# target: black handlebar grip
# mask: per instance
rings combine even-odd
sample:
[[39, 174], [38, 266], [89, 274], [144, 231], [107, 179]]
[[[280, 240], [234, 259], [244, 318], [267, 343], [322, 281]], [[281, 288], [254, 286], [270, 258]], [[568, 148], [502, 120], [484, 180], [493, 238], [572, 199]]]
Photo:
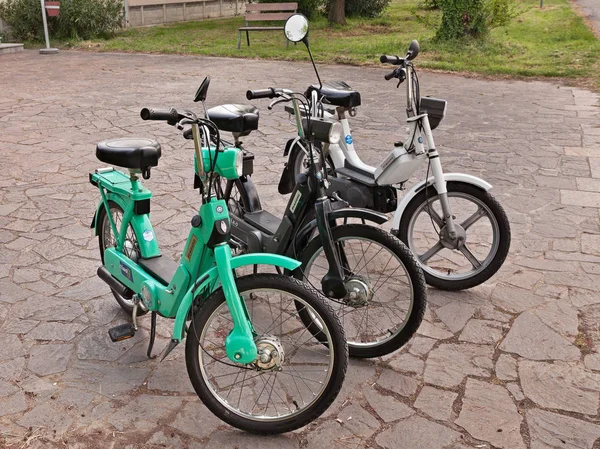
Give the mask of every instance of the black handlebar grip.
[[384, 76], [385, 80], [387, 81], [395, 77], [396, 75], [396, 71], [392, 71]]
[[183, 137], [188, 140], [192, 140], [193, 138], [193, 133], [192, 128], [188, 128], [190, 129], [186, 129], [183, 133]]
[[178, 115], [177, 111], [173, 108], [165, 109], [155, 109], [143, 108], [140, 113], [142, 120], [149, 120], [166, 121], [170, 123], [168, 124], [173, 124], [177, 123]]
[[248, 90], [246, 94], [246, 98], [249, 100], [265, 98], [271, 98], [269, 99], [275, 98], [275, 89], [273, 88], [267, 88], [269, 89], [253, 90]]
[[389, 64], [398, 65], [401, 63], [401, 58], [397, 57], [399, 56], [382, 55], [380, 58], [380, 62]]

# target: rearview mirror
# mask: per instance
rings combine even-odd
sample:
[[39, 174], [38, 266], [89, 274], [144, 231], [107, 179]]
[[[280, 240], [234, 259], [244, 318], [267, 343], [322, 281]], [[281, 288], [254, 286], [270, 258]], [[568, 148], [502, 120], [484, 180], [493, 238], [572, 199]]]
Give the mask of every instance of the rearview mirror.
[[417, 40], [413, 40], [410, 45], [409, 50], [408, 49], [406, 60], [410, 61], [417, 57], [417, 56], [419, 52], [420, 48], [419, 44]]
[[206, 100], [207, 92], [210, 82], [210, 77], [205, 77], [197, 91], [195, 95], [194, 102], [204, 101]]
[[308, 20], [304, 15], [300, 14], [294, 14], [288, 18], [285, 24], [284, 28], [284, 32], [287, 39], [292, 42], [298, 42], [302, 41], [307, 37], [309, 29]]

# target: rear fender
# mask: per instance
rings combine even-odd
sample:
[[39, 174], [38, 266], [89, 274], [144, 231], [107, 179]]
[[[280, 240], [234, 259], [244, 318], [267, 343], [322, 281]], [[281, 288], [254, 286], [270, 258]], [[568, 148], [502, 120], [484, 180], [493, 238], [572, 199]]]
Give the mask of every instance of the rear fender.
[[[149, 219], [149, 214], [140, 214], [138, 215], [132, 215], [130, 222], [136, 236], [141, 255], [144, 258], [156, 257], [161, 255], [156, 237]], [[106, 200], [114, 202], [120, 206], [125, 211], [129, 207], [128, 203], [130, 200], [120, 195], [110, 192], [106, 192]], [[101, 209], [105, 207], [103, 201], [100, 201], [94, 214], [90, 228], [94, 228], [94, 235], [98, 235], [99, 224], [97, 221]]]
[[297, 138], [288, 140], [284, 152], [284, 157], [289, 155], [288, 160], [283, 170], [278, 187], [279, 194], [288, 194], [292, 192], [296, 182], [293, 173], [292, 163], [296, 158], [298, 153], [303, 150], [300, 145], [300, 137], [295, 137]]

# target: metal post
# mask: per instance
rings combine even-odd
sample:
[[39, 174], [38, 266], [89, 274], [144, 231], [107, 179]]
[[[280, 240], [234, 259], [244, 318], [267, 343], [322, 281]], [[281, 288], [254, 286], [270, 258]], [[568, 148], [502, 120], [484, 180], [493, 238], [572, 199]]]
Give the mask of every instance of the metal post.
[[129, 27], [129, 4], [128, 0], [124, 0], [124, 12], [125, 26], [128, 27]]
[[40, 49], [39, 52], [41, 54], [54, 54], [58, 53], [58, 49], [50, 47], [49, 37], [48, 30], [45, 5], [45, 0], [40, 0], [41, 2], [42, 15], [43, 19], [44, 31], [45, 36], [46, 48]]

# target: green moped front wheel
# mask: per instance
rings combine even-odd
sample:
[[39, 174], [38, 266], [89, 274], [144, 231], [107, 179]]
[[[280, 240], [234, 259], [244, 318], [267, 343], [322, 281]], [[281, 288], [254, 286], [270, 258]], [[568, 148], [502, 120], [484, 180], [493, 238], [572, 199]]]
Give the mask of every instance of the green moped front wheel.
[[[296, 279], [286, 276], [271, 274], [259, 274], [238, 278], [235, 283], [244, 301], [255, 332], [254, 338], [258, 351], [258, 358], [252, 364], [235, 364], [226, 356], [224, 342], [234, 325], [221, 288], [203, 302], [197, 299], [186, 342], [186, 363], [191, 382], [203, 403], [219, 418], [237, 428], [257, 434], [275, 434], [291, 431], [309, 423], [322, 414], [335, 399], [341, 388], [347, 365], [347, 348], [342, 326], [323, 296]], [[321, 337], [324, 341], [318, 339], [306, 328], [298, 314], [298, 309], [306, 310], [323, 324]]]

